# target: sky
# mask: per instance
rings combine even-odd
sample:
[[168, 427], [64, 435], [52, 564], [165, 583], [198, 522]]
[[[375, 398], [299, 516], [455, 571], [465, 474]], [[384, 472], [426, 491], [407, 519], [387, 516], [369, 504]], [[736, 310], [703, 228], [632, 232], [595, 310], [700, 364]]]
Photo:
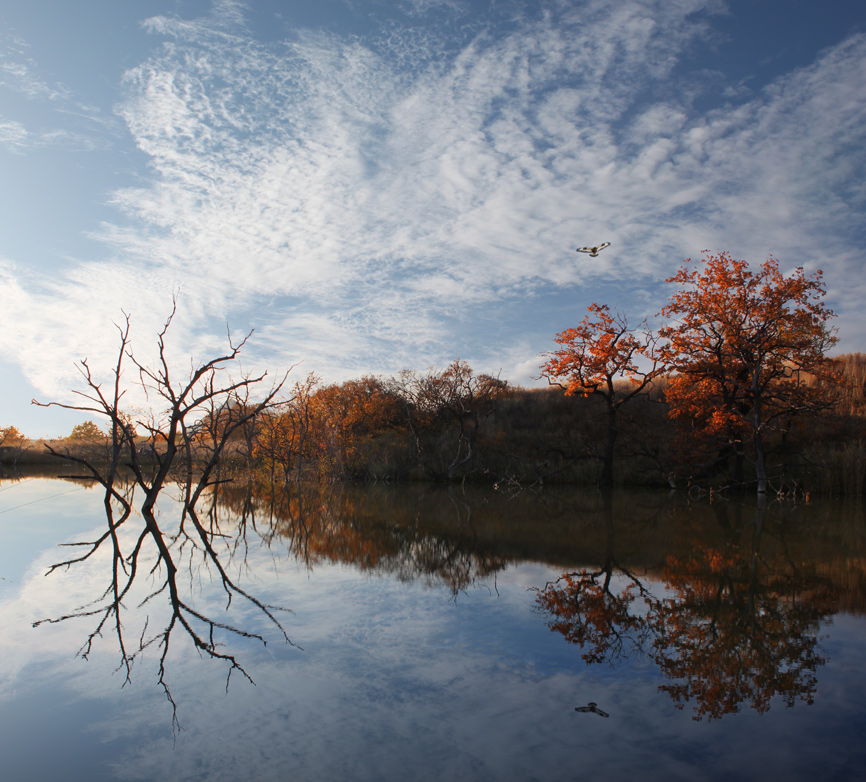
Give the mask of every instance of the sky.
[[[6, 0], [0, 26], [0, 426], [13, 424], [30, 436], [62, 436], [86, 416], [31, 406], [31, 399], [73, 403], [84, 384], [75, 364], [85, 358], [97, 378], [109, 383], [119, 347], [118, 327], [129, 315], [132, 351], [143, 364], [154, 361], [157, 335], [176, 301], [177, 311], [165, 341], [178, 377], [254, 329], [238, 370], [302, 379], [312, 371], [326, 382], [444, 366], [457, 358], [518, 385], [533, 386], [556, 333], [579, 322], [593, 301], [654, 325], [673, 287], [665, 281], [689, 258], [724, 250], [757, 266], [772, 254], [784, 269], [822, 270], [841, 352], [866, 351], [866, 258], [866, 4], [859, 0], [543, 0], [532, 2], [505, 0], [141, 0]], [[612, 243], [594, 259], [574, 248], [606, 241]], [[129, 404], [144, 404], [132, 389]]]

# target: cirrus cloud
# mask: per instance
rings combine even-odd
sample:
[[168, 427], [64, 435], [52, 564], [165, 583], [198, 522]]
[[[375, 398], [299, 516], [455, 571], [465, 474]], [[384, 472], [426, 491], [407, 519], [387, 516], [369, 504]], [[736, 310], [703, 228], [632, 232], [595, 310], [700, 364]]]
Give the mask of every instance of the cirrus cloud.
[[[711, 37], [715, 1], [607, 3], [591, 1], [578, 4], [546, 3], [541, 13], [466, 23], [459, 39], [416, 24], [420, 15], [443, 11], [441, 4], [415, 3], [407, 22], [392, 21], [367, 39], [301, 29], [282, 42], [258, 41], [239, 15], [239, 3], [222, 3], [205, 19], [151, 18], [145, 26], [163, 41], [148, 59], [126, 73], [120, 113], [136, 146], [149, 160], [149, 175], [140, 184], [113, 192], [118, 219], [92, 231], [108, 249], [111, 260], [74, 263], [52, 283], [24, 280], [16, 266], [4, 266], [12, 301], [1, 319], [19, 318], [13, 352], [35, 385], [57, 395], [70, 381], [68, 359], [85, 349], [107, 361], [116, 347], [109, 324], [125, 308], [151, 335], [178, 290], [181, 304], [174, 334], [180, 353], [206, 351], [224, 337], [224, 324], [259, 330], [249, 361], [277, 368], [298, 362], [332, 379], [446, 362], [457, 354], [516, 382], [528, 381], [526, 351], [542, 352], [554, 332], [567, 326], [546, 305], [566, 293], [585, 306], [603, 286], [617, 285], [616, 305], [639, 317], [659, 311], [666, 295], [659, 284], [686, 257], [717, 248], [760, 262], [771, 251], [787, 266], [824, 267], [846, 338], [859, 334], [864, 324], [855, 303], [863, 297], [861, 244], [866, 154], [866, 36], [854, 35], [744, 100], [729, 103], [720, 88], [714, 110], [695, 110], [696, 82], [707, 75], [686, 65], [695, 46]], [[574, 246], [606, 239], [614, 244], [597, 258], [575, 257]], [[448, 3], [445, 11], [458, 19], [460, 6]], [[705, 93], [719, 87], [707, 76]]]

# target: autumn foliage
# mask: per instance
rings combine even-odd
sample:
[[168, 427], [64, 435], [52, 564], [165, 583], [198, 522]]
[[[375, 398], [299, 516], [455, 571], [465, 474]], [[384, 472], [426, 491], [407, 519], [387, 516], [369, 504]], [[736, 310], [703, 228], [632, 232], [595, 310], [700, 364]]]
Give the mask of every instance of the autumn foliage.
[[[663, 370], [655, 344], [656, 340], [644, 323], [637, 329], [630, 328], [626, 317], [619, 313], [612, 314], [606, 305], [591, 304], [588, 309], [589, 313], [577, 327], [566, 329], [554, 338], [561, 348], [549, 354], [548, 360], [542, 367], [542, 375], [551, 383], [564, 387], [566, 395], [597, 396], [604, 401], [607, 421], [605, 445], [602, 458], [603, 466], [600, 481], [602, 485], [612, 485], [614, 452], [618, 432], [617, 414], [621, 406], [643, 392]], [[625, 390], [617, 382], [624, 378], [629, 382]], [[644, 358], [646, 366], [638, 362]]]
[[674, 596], [654, 601], [646, 617], [654, 638], [652, 656], [667, 681], [661, 687], [681, 709], [687, 702], [695, 702], [695, 720], [706, 716], [713, 720], [747, 706], [761, 713], [768, 711], [772, 699], [779, 695], [789, 708], [799, 700], [812, 704], [817, 682], [816, 669], [827, 661], [819, 646], [820, 624], [832, 610], [834, 595], [824, 582], [797, 574], [768, 572], [756, 555], [745, 559], [740, 552], [702, 548], [685, 562], [669, 557], [663, 576]]
[[[664, 325], [654, 330], [603, 304], [591, 304], [581, 322], [555, 335], [556, 349], [545, 354], [540, 374], [550, 385], [545, 389], [517, 389], [497, 376], [477, 372], [458, 358], [443, 369], [405, 370], [392, 377], [370, 376], [326, 385], [313, 374], [289, 387], [255, 416], [256, 402], [239, 394], [186, 424], [193, 460], [206, 461], [219, 442], [221, 460], [233, 469], [252, 469], [268, 480], [484, 480], [501, 487], [540, 486], [547, 482], [658, 484], [679, 488], [757, 486], [759, 493], [816, 491], [859, 495], [866, 492], [866, 360], [856, 353], [841, 361], [826, 356], [835, 341], [821, 273], [807, 274], [801, 267], [784, 274], [773, 257], [755, 269], [723, 252], [686, 264], [667, 280], [674, 290], [659, 315]], [[116, 429], [130, 443], [142, 441], [129, 424], [159, 440], [153, 455], [169, 449], [172, 438], [150, 423], [118, 410]], [[56, 444], [55, 450], [89, 447], [76, 429], [74, 436]], [[44, 446], [28, 447], [27, 460], [46, 450]], [[113, 430], [95, 439], [110, 441]]]
[[[718, 719], [748, 708], [763, 714], [777, 701], [791, 707], [798, 703], [812, 703], [816, 692], [818, 669], [828, 660], [820, 645], [822, 624], [839, 609], [839, 587], [808, 562], [815, 539], [814, 530], [793, 532], [784, 513], [770, 511], [760, 498], [752, 510], [741, 504], [716, 510], [715, 524], [709, 511], [697, 522], [694, 508], [683, 505], [671, 527], [677, 531], [675, 543], [658, 530], [657, 517], [638, 521], [637, 513], [617, 514], [606, 498], [602, 519], [608, 535], [603, 548], [586, 557], [597, 566], [566, 573], [537, 592], [536, 603], [551, 630], [578, 647], [583, 661], [616, 665], [630, 658], [645, 658], [656, 665], [662, 678], [659, 688], [679, 709], [691, 704], [694, 719]], [[661, 561], [642, 571], [634, 564], [651, 559], [652, 539], [631, 540], [637, 529], [652, 530], [666, 541], [656, 554]], [[794, 555], [792, 544], [799, 535], [805, 549]], [[623, 516], [632, 520], [618, 533], [614, 528]]]
[[13, 447], [21, 445], [26, 439], [22, 433], [14, 426], [9, 426], [5, 427], [0, 427], [0, 446]]
[[538, 593], [537, 605], [550, 616], [550, 629], [563, 635], [566, 641], [578, 645], [582, 651], [581, 657], [588, 663], [612, 662], [627, 656], [631, 648], [639, 648], [641, 638], [645, 635], [643, 618], [634, 611], [634, 600], [641, 595], [637, 581], [630, 581], [627, 586], [618, 591], [611, 589], [611, 570], [600, 569], [595, 571], [586, 569], [573, 573], [566, 573]]
[[695, 444], [729, 447], [736, 456], [745, 458], [754, 468], [759, 492], [766, 492], [769, 475], [768, 457], [773, 437], [784, 437], [797, 417], [826, 408], [829, 401], [821, 386], [839, 384], [838, 367], [825, 353], [836, 341], [827, 324], [833, 314], [822, 302], [825, 292], [820, 271], [808, 277], [801, 266], [785, 276], [772, 256], [755, 272], [745, 261], [732, 259], [726, 252], [705, 257], [702, 268], [683, 266], [668, 282], [681, 286], [661, 313], [673, 321], [658, 332], [665, 342], [663, 356], [672, 373], [666, 391], [671, 417]]
[[293, 388], [289, 399], [260, 421], [254, 455], [275, 476], [300, 478], [314, 474], [326, 480], [404, 478], [410, 475], [444, 481], [473, 470], [474, 450], [485, 424], [508, 385], [489, 375], [475, 373], [467, 363], [457, 359], [443, 370], [432, 369], [422, 374], [406, 371], [393, 378], [368, 376], [338, 384], [322, 385], [313, 374]]
[[[660, 313], [669, 323], [653, 334], [643, 323], [640, 329], [630, 329], [625, 315], [611, 313], [608, 306], [593, 304], [582, 323], [555, 335], [559, 347], [541, 368], [543, 377], [563, 387], [567, 395], [600, 396], [606, 404], [607, 432], [600, 483], [613, 484], [613, 463], [620, 426], [617, 417], [618, 408], [661, 383], [670, 419], [679, 433], [679, 453], [667, 460], [672, 468], [691, 479], [716, 464], [732, 462], [740, 469], [744, 461], [752, 466], [759, 494], [767, 492], [775, 465], [769, 463], [772, 452], [784, 449], [793, 427], [804, 417], [832, 407], [833, 401], [827, 390], [840, 385], [840, 368], [826, 353], [836, 340], [828, 324], [834, 313], [822, 303], [825, 292], [820, 270], [809, 277], [801, 266], [786, 276], [772, 256], [755, 272], [747, 262], [723, 253], [706, 256], [699, 265], [686, 264], [666, 282], [679, 286]], [[645, 434], [642, 442], [634, 436], [631, 450], [652, 457], [664, 469], [658, 448], [649, 444], [654, 438]], [[744, 484], [741, 468], [736, 483]], [[784, 467], [778, 475], [784, 484]]]

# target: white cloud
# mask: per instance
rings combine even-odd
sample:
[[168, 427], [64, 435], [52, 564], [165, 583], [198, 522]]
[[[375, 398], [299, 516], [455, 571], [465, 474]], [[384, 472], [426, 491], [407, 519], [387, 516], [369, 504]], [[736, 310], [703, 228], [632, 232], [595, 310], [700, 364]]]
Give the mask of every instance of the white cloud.
[[67, 98], [69, 93], [66, 87], [58, 83], [52, 84], [38, 75], [38, 67], [28, 53], [29, 45], [21, 38], [4, 32], [0, 37], [0, 85], [19, 93], [30, 99], [42, 99], [55, 100]]
[[25, 127], [21, 123], [1, 117], [0, 118], [0, 144], [8, 147], [11, 151], [15, 151], [19, 148], [25, 145], [28, 139], [28, 133]]
[[[569, 324], [546, 325], [540, 299], [537, 318], [513, 326], [512, 343], [491, 345], [473, 308], [508, 319], [510, 306], [554, 285], [584, 292], [600, 282], [620, 281], [623, 309], [633, 295], [644, 312], [660, 281], [701, 249], [725, 249], [759, 263], [772, 251], [786, 265], [837, 267], [858, 263], [866, 123], [866, 37], [854, 36], [748, 101], [699, 115], [677, 93], [679, 60], [708, 31], [704, 15], [715, 3], [681, 2], [551, 5], [537, 18], [516, 20], [508, 32], [482, 31], [456, 52], [430, 33], [420, 40], [393, 24], [371, 43], [305, 31], [285, 44], [259, 44], [238, 20], [238, 3], [224, 2], [212, 19], [188, 21], [158, 17], [147, 21], [148, 30], [167, 38], [153, 56], [126, 75], [122, 115], [137, 146], [150, 157], [152, 176], [143, 186], [116, 191], [113, 199], [124, 218], [95, 232], [119, 259], [111, 266], [75, 264], [42, 295], [26, 285], [15, 287], [19, 359], [33, 382], [55, 394], [68, 379], [59, 368], [89, 345], [110, 356], [115, 334], [105, 326], [124, 308], [133, 313], [143, 332], [167, 313], [172, 290], [184, 293], [175, 336], [183, 347], [212, 345], [203, 335], [216, 324], [259, 326], [256, 358], [275, 367], [305, 359], [304, 369], [336, 375], [447, 363], [459, 341], [466, 359], [487, 366], [509, 355], [502, 377], [527, 383], [525, 349], [541, 353], [550, 343], [528, 348], [540, 328], [551, 336]], [[608, 240], [613, 246], [597, 259], [574, 257], [576, 245]], [[864, 294], [859, 279], [846, 286], [840, 310]], [[683, 95], [693, 89], [693, 74], [685, 74]], [[38, 346], [44, 359], [27, 359]]]

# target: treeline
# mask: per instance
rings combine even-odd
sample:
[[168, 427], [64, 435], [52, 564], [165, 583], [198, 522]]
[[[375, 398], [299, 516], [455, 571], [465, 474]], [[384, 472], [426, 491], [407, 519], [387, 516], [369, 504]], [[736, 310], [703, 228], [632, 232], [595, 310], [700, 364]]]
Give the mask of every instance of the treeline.
[[[457, 360], [444, 370], [424, 373], [405, 372], [390, 378], [368, 376], [340, 384], [318, 385], [313, 378], [296, 386], [285, 404], [250, 422], [245, 436], [236, 436], [232, 451], [235, 462], [264, 472], [269, 479], [315, 479], [333, 481], [431, 480], [436, 482], [474, 480], [515, 487], [557, 482], [598, 483], [602, 457], [603, 411], [596, 398], [568, 397], [561, 388], [525, 389], [513, 387], [501, 379], [474, 373], [467, 363]], [[666, 426], [661, 382], [633, 406], [633, 415], [622, 419], [633, 438], [624, 437], [619, 453], [621, 481], [651, 484], [660, 480], [659, 464], [665, 461], [656, 444], [638, 445]]]
[[[243, 435], [236, 435], [231, 453], [235, 466], [251, 467], [269, 480], [308, 479], [335, 481], [431, 480], [436, 481], [475, 480], [515, 488], [557, 483], [600, 484], [605, 469], [608, 421], [606, 400], [594, 395], [567, 395], [562, 388], [520, 389], [487, 375], [476, 375], [465, 362], [455, 361], [447, 370], [403, 374], [395, 378], [366, 377], [341, 384], [319, 386], [312, 378], [297, 386], [285, 404], [250, 422]], [[806, 492], [860, 496], [866, 491], [866, 355], [840, 356], [841, 384], [820, 388], [827, 406], [786, 421], [786, 426], [765, 432], [769, 479], [773, 492]], [[670, 377], [662, 374], [618, 412], [613, 474], [616, 485], [656, 485], [680, 488], [742, 488], [755, 484], [744, 457], [728, 447], [699, 440], [688, 424], [672, 419], [667, 394]], [[630, 394], [629, 382], [617, 382], [614, 397]]]
[[[555, 483], [599, 484], [604, 469], [607, 420], [606, 401], [595, 395], [567, 395], [561, 387], [522, 389], [490, 375], [476, 374], [466, 362], [458, 360], [442, 371], [404, 372], [394, 377], [368, 376], [338, 384], [324, 384], [312, 375], [288, 388], [270, 407], [234, 426], [250, 409], [238, 400], [202, 417], [189, 428], [193, 452], [203, 461], [227, 428], [234, 427], [221, 454], [219, 467], [226, 476], [247, 472], [264, 482], [311, 481], [482, 481], [513, 489]], [[866, 353], [853, 353], [835, 358], [841, 371], [839, 385], [820, 389], [827, 401], [825, 409], [797, 418], [768, 437], [771, 487], [774, 491], [860, 496], [866, 492]], [[706, 445], [697, 443], [691, 430], [671, 418], [667, 394], [669, 376], [662, 374], [622, 409], [617, 419], [614, 471], [614, 484], [702, 489], [741, 488], [751, 484], [742, 459], [722, 446], [708, 453]], [[3, 463], [46, 463], [45, 444], [58, 453], [66, 452], [100, 462], [110, 452], [110, 437], [92, 422], [84, 422], [66, 438], [49, 442], [28, 440], [11, 427], [14, 437], [4, 438]], [[136, 436], [140, 458], [147, 459], [148, 438]], [[631, 392], [631, 383], [619, 380], [614, 394], [621, 397]]]

